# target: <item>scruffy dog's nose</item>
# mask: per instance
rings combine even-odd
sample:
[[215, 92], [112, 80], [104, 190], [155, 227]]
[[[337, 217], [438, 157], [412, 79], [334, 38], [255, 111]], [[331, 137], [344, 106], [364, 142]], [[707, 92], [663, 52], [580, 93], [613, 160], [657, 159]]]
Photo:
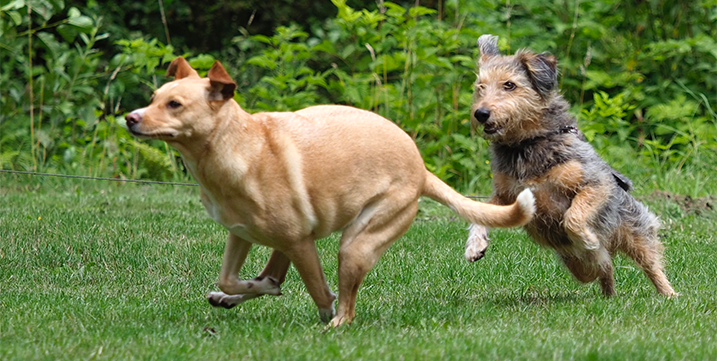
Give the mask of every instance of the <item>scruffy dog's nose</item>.
[[484, 123], [489, 119], [490, 115], [490, 111], [486, 108], [480, 108], [475, 111], [474, 116], [478, 122], [483, 123]]
[[131, 112], [125, 116], [125, 120], [128, 128], [140, 122], [141, 121], [141, 117], [139, 113], [137, 112]]

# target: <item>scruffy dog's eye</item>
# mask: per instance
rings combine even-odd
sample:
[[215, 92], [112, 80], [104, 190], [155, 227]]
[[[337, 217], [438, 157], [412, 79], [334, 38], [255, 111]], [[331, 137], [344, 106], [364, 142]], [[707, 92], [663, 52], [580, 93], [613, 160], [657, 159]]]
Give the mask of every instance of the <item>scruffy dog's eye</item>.
[[179, 108], [181, 105], [182, 104], [176, 101], [172, 100], [167, 103], [167, 108], [174, 109]]
[[485, 89], [485, 84], [479, 83], [477, 84], [475, 84], [475, 92], [480, 93], [482, 93]]
[[512, 82], [508, 81], [503, 84], [503, 89], [507, 91], [511, 91], [515, 89], [516, 88], [516, 84]]

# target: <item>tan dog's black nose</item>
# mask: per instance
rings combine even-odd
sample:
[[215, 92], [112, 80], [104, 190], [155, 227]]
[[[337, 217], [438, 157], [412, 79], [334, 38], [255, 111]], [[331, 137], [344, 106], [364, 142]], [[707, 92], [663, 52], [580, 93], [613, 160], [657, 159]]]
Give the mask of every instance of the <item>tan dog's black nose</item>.
[[125, 118], [126, 124], [128, 128], [133, 126], [140, 122], [141, 122], [142, 118], [140, 114], [136, 111], [133, 111], [125, 116]]
[[474, 116], [478, 122], [483, 123], [484, 123], [489, 119], [491, 112], [486, 108], [480, 108], [475, 111]]

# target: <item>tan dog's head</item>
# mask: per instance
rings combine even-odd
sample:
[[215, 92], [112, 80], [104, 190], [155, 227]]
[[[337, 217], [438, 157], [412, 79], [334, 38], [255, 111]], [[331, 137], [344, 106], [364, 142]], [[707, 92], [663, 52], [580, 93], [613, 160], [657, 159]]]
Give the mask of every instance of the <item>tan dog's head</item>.
[[485, 138], [499, 143], [512, 144], [540, 135], [548, 126], [543, 123], [544, 113], [551, 101], [557, 94], [557, 58], [547, 53], [536, 54], [526, 50], [520, 50], [513, 56], [501, 56], [497, 44], [498, 36], [482, 35], [478, 40], [480, 54], [478, 78], [475, 84], [474, 103], [471, 110], [472, 120], [474, 124], [483, 126]]
[[155, 91], [148, 106], [131, 112], [125, 117], [127, 128], [133, 135], [143, 138], [159, 139], [172, 143], [180, 143], [210, 134], [215, 127], [216, 115], [227, 102], [232, 100], [237, 85], [219, 62], [215, 62], [205, 78], [201, 78], [184, 58], [179, 57], [172, 61], [165, 76], [174, 76], [175, 80], [165, 84]]

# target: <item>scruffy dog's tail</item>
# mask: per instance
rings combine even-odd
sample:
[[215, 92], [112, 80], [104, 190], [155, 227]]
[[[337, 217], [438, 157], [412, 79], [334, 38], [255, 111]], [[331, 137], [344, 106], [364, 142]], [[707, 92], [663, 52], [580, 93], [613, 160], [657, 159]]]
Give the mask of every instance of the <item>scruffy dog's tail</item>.
[[461, 195], [433, 174], [426, 170], [426, 180], [423, 191], [424, 195], [449, 207], [461, 217], [469, 222], [489, 227], [514, 227], [524, 225], [530, 221], [535, 211], [535, 200], [532, 192], [528, 189], [523, 190], [512, 205], [501, 206], [473, 201]]

